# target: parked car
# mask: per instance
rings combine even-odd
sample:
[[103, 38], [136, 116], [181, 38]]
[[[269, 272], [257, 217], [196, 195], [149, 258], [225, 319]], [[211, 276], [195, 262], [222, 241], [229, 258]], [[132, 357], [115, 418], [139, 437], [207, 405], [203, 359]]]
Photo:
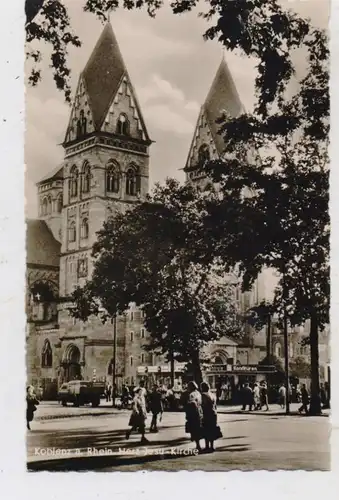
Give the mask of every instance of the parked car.
[[63, 406], [67, 406], [67, 403], [72, 403], [78, 407], [82, 405], [88, 404], [92, 404], [93, 407], [98, 407], [100, 404], [100, 398], [104, 392], [105, 388], [104, 384], [96, 382], [92, 382], [79, 380], [75, 380], [67, 383], [62, 384], [58, 392], [58, 400]]

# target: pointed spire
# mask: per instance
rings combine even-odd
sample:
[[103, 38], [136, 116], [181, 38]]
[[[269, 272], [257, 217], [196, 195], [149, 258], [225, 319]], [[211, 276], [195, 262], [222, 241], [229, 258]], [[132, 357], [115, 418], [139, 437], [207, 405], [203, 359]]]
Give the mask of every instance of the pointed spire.
[[220, 154], [224, 148], [223, 138], [218, 134], [219, 124], [215, 123], [218, 118], [225, 111], [233, 117], [239, 116], [244, 109], [242, 104], [233, 79], [227, 64], [224, 49], [222, 59], [203, 107], [215, 142]]
[[118, 43], [113, 31], [111, 23], [107, 22], [101, 35], [82, 73], [89, 100], [90, 105], [93, 116], [94, 125], [96, 130], [99, 130], [105, 117], [110, 104], [120, 85], [122, 79], [126, 71], [126, 68], [121, 54]]

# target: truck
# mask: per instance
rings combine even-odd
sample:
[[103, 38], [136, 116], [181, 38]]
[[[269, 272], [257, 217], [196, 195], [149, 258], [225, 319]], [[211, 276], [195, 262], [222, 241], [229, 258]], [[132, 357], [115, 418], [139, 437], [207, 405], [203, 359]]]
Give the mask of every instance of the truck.
[[73, 403], [74, 406], [78, 407], [82, 405], [90, 404], [94, 407], [98, 407], [100, 404], [100, 398], [104, 395], [105, 387], [104, 383], [79, 380], [75, 380], [65, 383], [63, 383], [59, 389], [58, 394], [58, 400], [63, 406], [67, 406], [67, 403]]

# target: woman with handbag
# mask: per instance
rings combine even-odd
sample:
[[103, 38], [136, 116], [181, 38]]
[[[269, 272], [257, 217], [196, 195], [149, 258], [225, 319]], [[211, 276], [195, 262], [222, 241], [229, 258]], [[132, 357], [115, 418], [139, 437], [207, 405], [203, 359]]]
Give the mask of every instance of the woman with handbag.
[[197, 385], [195, 382], [192, 381], [188, 383], [187, 390], [187, 399], [185, 407], [186, 417], [185, 432], [191, 434], [191, 441], [195, 441], [197, 449], [199, 453], [202, 451], [200, 444], [200, 440], [202, 437], [202, 424], [203, 420], [202, 403], [202, 398]]
[[146, 403], [141, 387], [134, 389], [134, 397], [133, 401], [132, 410], [129, 422], [130, 429], [126, 431], [126, 439], [129, 439], [130, 435], [134, 430], [140, 432], [141, 436], [141, 444], [145, 444], [149, 442], [145, 437], [145, 423], [147, 418]]
[[202, 400], [203, 420], [203, 434], [205, 441], [206, 445], [205, 450], [207, 452], [214, 452], [214, 441], [222, 436], [220, 428], [217, 424], [217, 408], [215, 399], [214, 395], [210, 392], [210, 388], [208, 383], [204, 382], [201, 385]]
[[39, 401], [36, 396], [34, 390], [33, 386], [28, 386], [26, 390], [26, 425], [28, 430], [31, 430], [30, 426], [30, 422], [32, 421], [34, 417], [34, 413], [37, 409], [37, 405], [39, 405]]

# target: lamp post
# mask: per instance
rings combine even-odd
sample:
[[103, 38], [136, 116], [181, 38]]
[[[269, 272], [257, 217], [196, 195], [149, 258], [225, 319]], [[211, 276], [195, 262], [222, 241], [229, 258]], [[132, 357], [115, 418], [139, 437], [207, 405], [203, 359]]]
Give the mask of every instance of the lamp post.
[[288, 331], [287, 308], [286, 304], [287, 300], [287, 290], [285, 280], [286, 272], [286, 268], [284, 264], [283, 273], [283, 312], [284, 310], [283, 317], [283, 327], [284, 349], [284, 353], [285, 375], [286, 397], [286, 415], [290, 415], [290, 409], [289, 380], [289, 352]]
[[116, 313], [113, 318], [113, 353], [112, 374], [112, 407], [115, 407], [116, 385], [116, 354], [117, 348], [116, 350], [117, 344], [117, 318]]

